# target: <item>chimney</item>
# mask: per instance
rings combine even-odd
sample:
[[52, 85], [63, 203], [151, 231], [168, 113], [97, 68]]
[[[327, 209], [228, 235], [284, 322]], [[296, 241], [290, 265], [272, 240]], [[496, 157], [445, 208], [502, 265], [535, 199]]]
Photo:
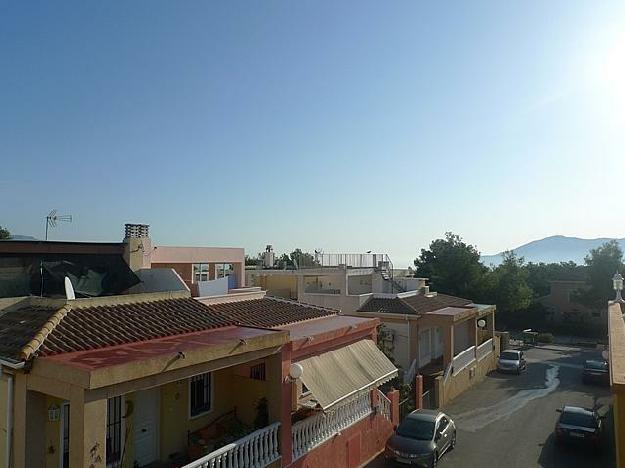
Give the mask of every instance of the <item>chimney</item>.
[[124, 249], [124, 258], [131, 270], [136, 271], [140, 269], [151, 267], [151, 259], [152, 247], [151, 240], [149, 236], [149, 225], [145, 224], [133, 224], [129, 223], [125, 225], [124, 241], [125, 246]]

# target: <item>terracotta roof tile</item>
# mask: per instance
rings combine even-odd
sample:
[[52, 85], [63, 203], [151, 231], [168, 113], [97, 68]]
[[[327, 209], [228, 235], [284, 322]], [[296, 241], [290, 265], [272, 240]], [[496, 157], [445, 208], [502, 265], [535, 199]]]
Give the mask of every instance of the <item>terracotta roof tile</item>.
[[337, 315], [338, 311], [297, 302], [268, 297], [260, 299], [208, 305], [211, 309], [219, 312], [227, 316], [241, 325], [245, 325], [268, 328], [275, 328], [284, 325], [322, 317]]
[[[175, 298], [122, 304], [67, 307], [68, 311], [61, 316], [60, 320], [50, 320], [58, 310], [53, 309], [31, 308], [10, 311], [0, 315], [0, 356], [17, 361], [21, 356], [51, 355], [102, 348], [235, 325], [271, 328], [312, 319], [336, 315], [337, 311], [290, 301], [270, 298], [206, 305], [192, 298]], [[52, 322], [51, 330], [41, 331]], [[28, 352], [23, 354], [24, 347], [28, 344]]]
[[191, 298], [178, 298], [136, 303], [100, 306], [72, 309], [48, 336], [40, 350], [40, 355], [49, 355], [77, 351], [81, 351], [142, 341], [232, 325], [235, 321]]
[[421, 294], [417, 294], [413, 296], [393, 298], [379, 298], [373, 297], [362, 306], [358, 311], [363, 312], [397, 313], [402, 314], [418, 315], [442, 309], [446, 307], [466, 307], [473, 303], [471, 300], [443, 294], [438, 294], [431, 296]]
[[38, 307], [28, 307], [15, 310], [6, 311], [0, 315], [0, 357], [9, 360], [17, 362], [22, 348], [31, 341], [32, 337], [36, 335], [43, 326], [56, 311], [55, 309]]

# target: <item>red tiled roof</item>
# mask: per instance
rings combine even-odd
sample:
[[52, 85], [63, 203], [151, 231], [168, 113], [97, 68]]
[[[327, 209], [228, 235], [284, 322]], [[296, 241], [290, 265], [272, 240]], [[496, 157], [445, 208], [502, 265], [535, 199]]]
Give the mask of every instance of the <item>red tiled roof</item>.
[[284, 325], [317, 318], [337, 315], [338, 312], [334, 310], [286, 300], [266, 297], [262, 299], [213, 304], [207, 306], [213, 310], [227, 316], [238, 324], [252, 326], [270, 328], [275, 328]]
[[191, 298], [176, 298], [126, 304], [108, 305], [71, 309], [67, 314], [47, 337], [40, 349], [40, 355], [49, 355], [100, 348], [153, 339], [233, 325], [235, 321]]
[[276, 328], [287, 324], [336, 315], [336, 311], [290, 301], [268, 298], [207, 305], [188, 297], [103, 305], [70, 304], [62, 314], [55, 309], [30, 308], [8, 311], [0, 315], [0, 357], [16, 360], [34, 355], [48, 356], [79, 351], [93, 350], [236, 325], [264, 328]]
[[358, 311], [363, 312], [397, 313], [400, 314], [419, 315], [449, 307], [466, 307], [473, 303], [471, 300], [443, 294], [429, 295], [417, 294], [413, 296], [390, 298], [379, 298], [373, 297], [362, 306]]
[[20, 351], [42, 327], [57, 310], [52, 308], [32, 307], [28, 307], [15, 310], [7, 311], [0, 314], [0, 357], [13, 361], [18, 362]]

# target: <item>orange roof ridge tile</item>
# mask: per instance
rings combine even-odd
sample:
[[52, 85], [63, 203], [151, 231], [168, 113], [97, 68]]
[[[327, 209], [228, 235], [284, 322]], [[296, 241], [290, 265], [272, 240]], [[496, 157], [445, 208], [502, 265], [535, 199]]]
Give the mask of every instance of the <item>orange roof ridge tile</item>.
[[71, 309], [71, 305], [66, 304], [53, 314], [43, 325], [40, 330], [21, 350], [19, 354], [20, 359], [25, 361], [31, 358], [43, 344], [45, 340], [49, 335], [63, 319], [68, 314]]

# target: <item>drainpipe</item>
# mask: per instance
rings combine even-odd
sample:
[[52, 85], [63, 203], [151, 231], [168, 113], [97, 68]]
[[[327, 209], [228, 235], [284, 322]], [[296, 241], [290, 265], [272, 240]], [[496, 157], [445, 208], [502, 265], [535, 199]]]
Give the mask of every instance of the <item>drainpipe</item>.
[[14, 402], [14, 375], [11, 373], [7, 373], [4, 369], [5, 367], [9, 367], [13, 369], [20, 369], [25, 366], [25, 362], [16, 363], [6, 362], [0, 359], [0, 378], [5, 373], [7, 377], [7, 388], [6, 417], [6, 428], [7, 434], [6, 441], [5, 464], [5, 468], [10, 468], [11, 464], [11, 457], [13, 436], [14, 408], [13, 410]]
[[13, 425], [13, 375], [5, 372], [3, 368], [0, 365], [0, 376], [6, 373], [8, 389], [7, 391], [6, 414], [6, 433], [7, 431], [6, 440], [5, 463], [6, 468], [10, 467], [12, 443]]

